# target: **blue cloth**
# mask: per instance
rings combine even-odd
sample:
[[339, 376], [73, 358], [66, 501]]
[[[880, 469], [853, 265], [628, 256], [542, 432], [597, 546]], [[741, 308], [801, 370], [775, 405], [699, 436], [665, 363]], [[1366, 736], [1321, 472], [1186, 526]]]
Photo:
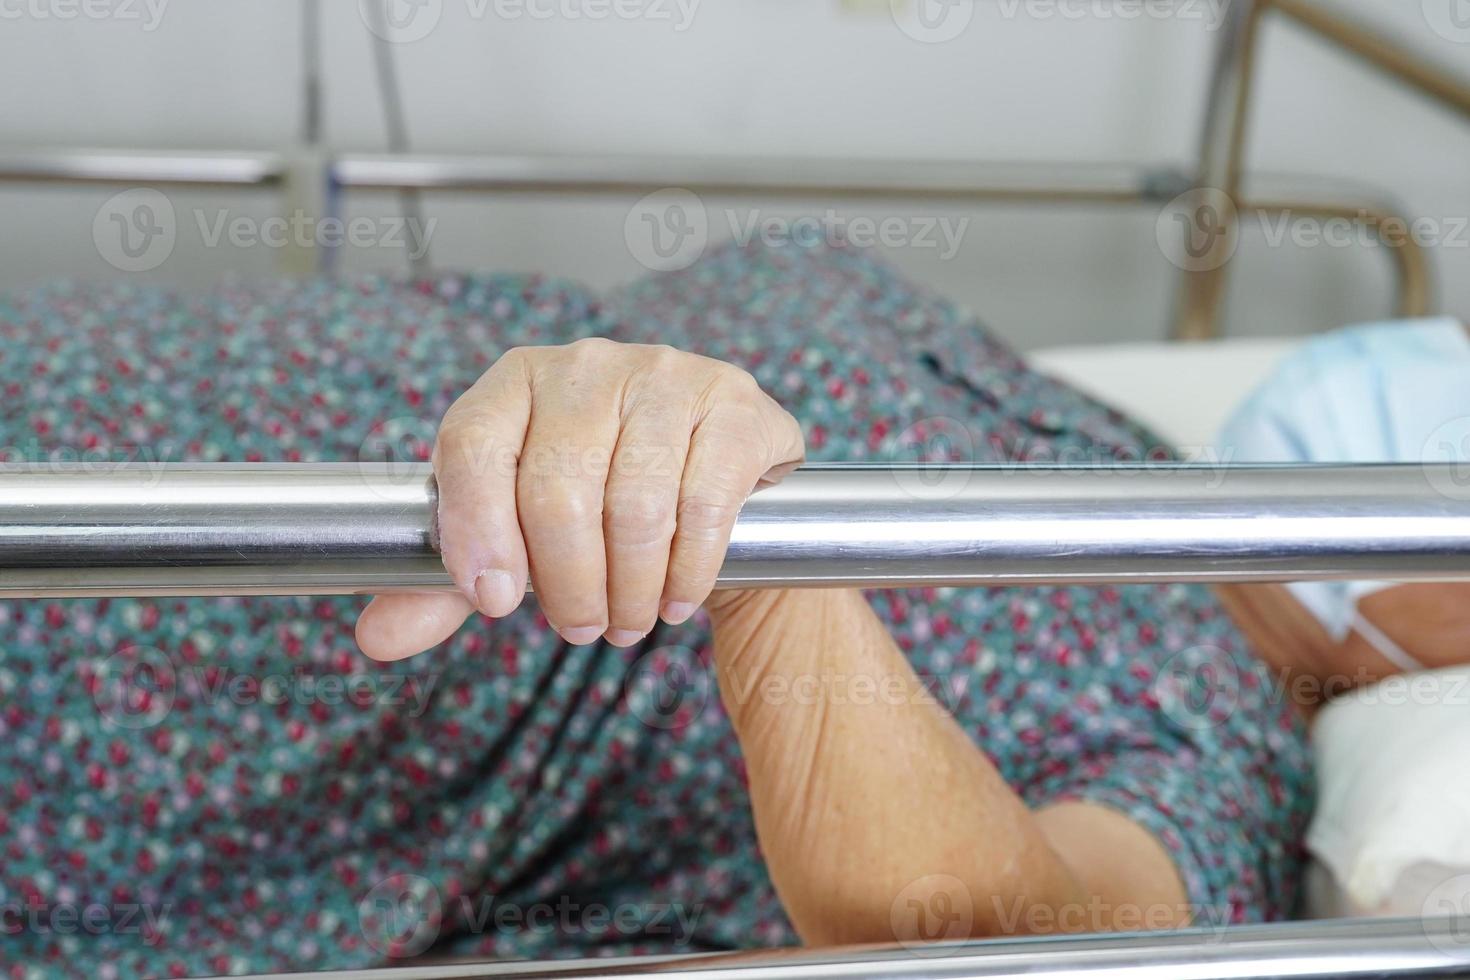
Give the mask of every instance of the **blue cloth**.
[[[1227, 423], [1218, 442], [1223, 455], [1233, 463], [1365, 463], [1470, 462], [1470, 333], [1453, 317], [1356, 326], [1317, 337], [1286, 358]], [[1359, 598], [1387, 586], [1387, 582], [1294, 583], [1292, 593], [1341, 641], [1353, 627]], [[1469, 468], [1449, 479], [1470, 497]]]
[[1314, 339], [1285, 359], [1226, 425], [1219, 441], [1235, 463], [1271, 462], [1369, 463], [1374, 462], [1467, 461], [1470, 449], [1463, 436], [1470, 435], [1470, 336], [1452, 317], [1415, 321], [1378, 323], [1348, 328]]

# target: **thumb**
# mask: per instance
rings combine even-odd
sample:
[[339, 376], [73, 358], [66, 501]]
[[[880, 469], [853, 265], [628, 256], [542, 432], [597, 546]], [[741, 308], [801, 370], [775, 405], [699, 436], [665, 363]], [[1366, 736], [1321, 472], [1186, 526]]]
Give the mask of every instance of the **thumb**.
[[454, 634], [473, 610], [467, 599], [457, 592], [427, 593], [392, 594], [375, 597], [361, 613], [356, 625], [356, 641], [368, 658], [379, 661], [397, 661], [415, 655], [441, 643]]

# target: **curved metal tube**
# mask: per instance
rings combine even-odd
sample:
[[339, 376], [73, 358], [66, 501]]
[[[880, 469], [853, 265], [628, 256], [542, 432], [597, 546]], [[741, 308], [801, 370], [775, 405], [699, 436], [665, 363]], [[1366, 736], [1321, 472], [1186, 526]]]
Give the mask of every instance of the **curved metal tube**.
[[[1406, 581], [1470, 579], [1470, 480], [1455, 466], [1413, 466], [1224, 468], [1171, 466], [1124, 468], [810, 466], [750, 498], [738, 522], [719, 582], [722, 587], [841, 586], [883, 587], [1166, 582], [1238, 582], [1357, 578]], [[291, 594], [349, 594], [451, 588], [434, 542], [435, 487], [427, 464], [185, 464], [165, 466], [0, 468], [0, 597]]]
[[[1302, 217], [1313, 217], [1325, 220], [1335, 219], [1352, 221], [1371, 229], [1378, 234], [1394, 267], [1397, 294], [1393, 314], [1401, 319], [1414, 319], [1429, 316], [1432, 312], [1434, 289], [1433, 273], [1426, 249], [1406, 230], [1412, 227], [1412, 222], [1385, 205], [1362, 206], [1354, 207], [1344, 204], [1252, 201], [1241, 205], [1241, 213], [1255, 212], [1259, 214], [1284, 215], [1290, 220]], [[1397, 226], [1405, 231], [1390, 231]]]

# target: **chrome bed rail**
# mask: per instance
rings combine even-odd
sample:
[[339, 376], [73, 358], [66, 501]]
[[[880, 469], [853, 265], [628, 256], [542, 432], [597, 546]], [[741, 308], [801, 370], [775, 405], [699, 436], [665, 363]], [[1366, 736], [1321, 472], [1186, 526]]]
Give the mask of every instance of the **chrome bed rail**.
[[284, 183], [289, 169], [283, 157], [276, 153], [56, 148], [0, 151], [0, 182], [68, 184], [135, 184], [158, 187], [191, 186], [218, 187], [269, 187]]
[[[1458, 465], [1228, 467], [1166, 464], [1134, 467], [808, 466], [749, 499], [738, 521], [719, 581], [720, 587], [873, 587], [1249, 582], [1357, 579], [1400, 581], [1470, 580], [1470, 473]], [[13, 465], [0, 468], [0, 597], [351, 594], [452, 588], [435, 549], [436, 488], [428, 464], [301, 464]]]
[[1356, 978], [1470, 977], [1470, 933], [1463, 918], [1339, 921], [1199, 929], [1174, 932], [987, 941], [943, 945], [837, 950], [766, 950], [708, 956], [466, 964], [410, 965], [376, 970], [271, 975], [267, 980], [399, 980], [492, 978], [496, 980], [842, 980], [1064, 980], [1236, 980]]
[[591, 155], [580, 156], [514, 155], [343, 154], [330, 161], [333, 188], [364, 190], [404, 189], [477, 192], [575, 194], [641, 193], [672, 187], [708, 194], [815, 197], [881, 197], [959, 201], [990, 200], [1040, 202], [1128, 203], [1143, 200], [1165, 201], [1189, 184], [1181, 170], [1117, 164], [1075, 165], [1035, 162], [1009, 164], [960, 161], [799, 157], [770, 157]]

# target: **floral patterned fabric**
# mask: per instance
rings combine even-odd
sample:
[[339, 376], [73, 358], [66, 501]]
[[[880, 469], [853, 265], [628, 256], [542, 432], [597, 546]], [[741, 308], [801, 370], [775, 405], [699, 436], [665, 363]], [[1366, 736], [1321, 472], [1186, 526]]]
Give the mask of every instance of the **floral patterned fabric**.
[[[360, 601], [341, 597], [0, 602], [0, 976], [181, 976], [361, 966], [421, 953], [524, 957], [711, 950], [795, 942], [757, 850], [740, 755], [709, 670], [707, 620], [656, 629], [639, 648], [566, 647], [531, 603], [502, 622], [476, 618], [435, 651], [400, 664], [374, 665], [357, 653], [351, 633]], [[961, 311], [917, 289], [859, 251], [786, 247], [719, 250], [686, 272], [658, 275], [598, 301], [570, 284], [502, 275], [405, 282], [376, 279], [223, 289], [193, 300], [146, 288], [54, 287], [0, 299], [0, 451], [7, 459], [139, 462], [426, 458], [437, 418], [505, 348], [597, 336], [676, 345], [743, 365], [804, 424], [812, 460], [1114, 462], [1160, 455], [1149, 433], [1028, 368]], [[1155, 833], [1177, 861], [1199, 920], [1218, 923], [1278, 918], [1291, 911], [1312, 787], [1303, 729], [1207, 589], [1168, 587], [916, 590], [872, 595], [873, 605], [936, 695], [1029, 803], [1084, 799], [1121, 810]], [[1197, 705], [1190, 677], [1229, 677], [1229, 697]]]

